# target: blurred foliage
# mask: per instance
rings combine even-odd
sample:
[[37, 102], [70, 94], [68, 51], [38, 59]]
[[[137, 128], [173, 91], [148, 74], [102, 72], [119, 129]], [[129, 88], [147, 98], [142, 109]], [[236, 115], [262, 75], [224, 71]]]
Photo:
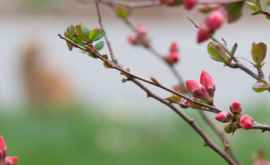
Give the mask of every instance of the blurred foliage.
[[51, 7], [59, 6], [63, 5], [65, 1], [63, 0], [23, 0], [23, 3], [25, 7], [34, 11], [38, 11], [44, 9], [53, 8]]
[[[5, 136], [9, 147], [9, 151], [10, 155], [20, 155], [20, 165], [60, 165], [58, 164], [73, 165], [91, 164], [106, 165], [112, 164], [119, 165], [136, 165], [140, 164], [147, 165], [182, 164], [197, 165], [207, 161], [209, 165], [226, 165], [217, 155], [210, 150], [204, 147], [202, 142], [196, 134], [188, 126], [172, 113], [169, 121], [159, 120], [152, 123], [123, 120], [116, 120], [106, 116], [102, 113], [94, 113], [83, 107], [76, 106], [64, 111], [56, 111], [52, 108], [54, 113], [49, 113], [45, 110], [43, 114], [35, 114], [33, 110], [29, 111], [22, 111], [20, 110], [15, 113], [5, 112], [0, 115], [0, 133]], [[263, 149], [270, 153], [269, 140], [269, 133], [261, 134], [261, 132], [253, 132], [241, 131], [241, 133], [237, 133], [232, 137], [233, 141], [233, 148], [242, 161], [246, 165], [251, 164], [252, 155], [259, 148]], [[266, 115], [265, 109], [256, 108], [257, 116], [262, 120], [266, 120], [269, 113]]]

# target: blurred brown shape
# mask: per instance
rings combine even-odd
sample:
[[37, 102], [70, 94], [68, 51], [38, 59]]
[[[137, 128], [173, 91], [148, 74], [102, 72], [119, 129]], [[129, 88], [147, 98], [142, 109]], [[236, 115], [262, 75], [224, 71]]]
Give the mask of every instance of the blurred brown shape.
[[266, 160], [266, 155], [264, 151], [262, 150], [258, 150], [255, 156], [253, 163], [253, 165], [270, 165], [270, 161]]
[[41, 44], [31, 41], [33, 42], [28, 43], [26, 47], [22, 50], [23, 55], [22, 60], [22, 76], [23, 78], [25, 91], [28, 97], [31, 104], [62, 104], [70, 104], [73, 100], [72, 89], [68, 79], [64, 75], [58, 71], [51, 69], [49, 65], [44, 62], [44, 53], [41, 52]]

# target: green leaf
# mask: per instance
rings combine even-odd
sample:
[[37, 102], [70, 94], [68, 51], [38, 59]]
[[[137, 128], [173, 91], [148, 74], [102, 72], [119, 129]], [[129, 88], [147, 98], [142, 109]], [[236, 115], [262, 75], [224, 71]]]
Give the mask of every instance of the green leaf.
[[234, 124], [227, 124], [229, 125], [225, 126], [224, 131], [229, 134], [233, 133], [235, 130], [234, 126], [232, 125]]
[[175, 4], [177, 5], [181, 5], [183, 2], [183, 0], [175, 0]]
[[[64, 34], [65, 37], [75, 42], [76, 42], [75, 30], [75, 26], [74, 25], [70, 25], [72, 26], [69, 26]], [[68, 42], [66, 42], [68, 47], [70, 51], [73, 49], [73, 45]]]
[[179, 103], [181, 101], [181, 97], [177, 96], [178, 95], [175, 95], [171, 96], [165, 99], [171, 103]]
[[99, 51], [103, 48], [105, 44], [104, 41], [102, 41], [98, 42], [96, 45], [95, 43], [95, 48]]
[[266, 56], [267, 50], [267, 45], [265, 43], [261, 42], [257, 43], [253, 43], [252, 46], [251, 52], [253, 61], [255, 62], [257, 66], [261, 66]]
[[85, 26], [81, 24], [81, 35], [83, 36], [84, 40], [88, 40], [90, 38], [88, 38], [90, 31], [90, 29]]
[[210, 56], [213, 60], [218, 61], [216, 62], [228, 63], [230, 59], [218, 44], [213, 42], [209, 42], [208, 45], [208, 52]]
[[260, 9], [260, 8], [256, 3], [249, 1], [246, 2], [246, 3], [249, 7], [252, 12], [252, 13], [256, 13], [261, 10]]
[[262, 82], [257, 82], [252, 86], [254, 87], [252, 87], [255, 92], [260, 93], [266, 91], [270, 89], [270, 85], [268, 83]]
[[242, 16], [242, 12], [244, 4], [244, 1], [240, 1], [238, 2], [233, 2], [226, 5], [225, 7], [228, 13], [228, 19], [229, 23], [232, 23], [236, 21]]
[[115, 12], [118, 17], [123, 19], [127, 19], [129, 15], [130, 12], [129, 12], [128, 8], [122, 5], [117, 5], [115, 8]]
[[270, 4], [268, 0], [260, 0], [260, 5], [263, 11], [270, 13]]
[[101, 29], [96, 28], [94, 29], [89, 32], [89, 36], [88, 37], [91, 42], [97, 41], [101, 39], [103, 36], [104, 38], [105, 32]]
[[223, 62], [223, 59], [220, 53], [216, 48], [212, 42], [209, 42], [208, 47], [208, 52], [211, 58], [216, 61], [221, 62]]

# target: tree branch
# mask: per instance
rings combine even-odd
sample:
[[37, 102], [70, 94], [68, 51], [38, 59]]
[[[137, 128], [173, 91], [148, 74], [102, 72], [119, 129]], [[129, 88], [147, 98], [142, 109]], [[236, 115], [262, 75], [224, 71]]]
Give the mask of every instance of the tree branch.
[[[217, 136], [221, 141], [224, 146], [225, 151], [230, 155], [232, 159], [234, 159], [237, 164], [239, 164], [237, 160], [230, 147], [229, 142], [223, 131], [219, 130], [215, 124], [211, 121], [203, 111], [200, 111], [199, 114], [203, 120], [211, 129]], [[170, 70], [176, 79], [177, 79], [180, 86], [184, 84], [184, 80], [181, 75], [176, 69], [174, 65], [171, 65], [168, 63], [166, 61], [160, 53], [152, 46], [150, 42], [144, 47], [147, 50], [154, 56], [166, 65]], [[137, 31], [135, 25], [128, 19], [120, 19], [135, 33], [137, 33]]]
[[[76, 47], [91, 54], [95, 55], [95, 57], [102, 61], [102, 62], [107, 64], [107, 67], [109, 67], [118, 71], [129, 80], [133, 82], [142, 89], [146, 92], [147, 96], [151, 97], [162, 103], [167, 106], [172, 110], [188, 124], [191, 126], [196, 133], [200, 135], [200, 137], [204, 140], [205, 144], [211, 148], [214, 151], [228, 163], [231, 165], [237, 165], [237, 163], [225, 152], [218, 147], [191, 118], [183, 112], [179, 110], [174, 106], [165, 100], [154, 94], [143, 85], [140, 81], [150, 84], [151, 84], [162, 89], [165, 88], [161, 85], [156, 85], [160, 83], [155, 84], [150, 81], [146, 80], [127, 71], [121, 66], [117, 64], [114, 63], [105, 57], [100, 54], [92, 45], [84, 46], [86, 47], [77, 44], [67, 38], [66, 38], [61, 35], [59, 35], [59, 37], [75, 47]], [[260, 124], [256, 124], [254, 128], [252, 129], [259, 129], [263, 131], [270, 131], [270, 126]]]
[[[208, 146], [221, 157], [228, 163], [231, 165], [237, 165], [231, 157], [225, 152], [216, 145], [207, 135], [195, 122], [195, 121], [186, 114], [177, 109], [177, 108], [165, 100], [156, 95], [146, 88], [140, 81], [154, 85], [153, 84], [153, 83], [140, 77], [133, 74], [126, 70], [121, 66], [117, 64], [114, 63], [101, 55], [92, 45], [88, 45], [87, 47], [84, 47], [75, 43], [67, 38], [66, 38], [61, 35], [59, 35], [59, 37], [75, 47], [94, 55], [95, 55], [95, 57], [102, 61], [102, 62], [107, 64], [107, 66], [118, 71], [124, 76], [127, 78], [127, 81], [131, 81], [146, 92], [147, 96], [153, 98], [161, 103], [162, 103], [167, 106], [186, 122], [188, 124], [189, 124], [204, 141], [206, 146]], [[163, 86], [161, 85], [157, 85], [161, 87]]]
[[198, 135], [204, 140], [205, 146], [207, 146], [209, 147], [220, 156], [228, 163], [231, 165], [237, 165], [238, 163], [233, 160], [228, 154], [221, 149], [220, 150], [219, 146], [214, 143], [210, 138], [196, 123], [192, 118], [183, 112], [181, 111], [171, 104], [167, 102], [161, 98], [154, 94], [144, 86], [141, 84], [136, 80], [130, 80], [133, 82], [143, 90], [147, 93], [147, 96], [152, 98], [167, 106], [168, 107], [180, 117], [195, 130]]
[[220, 130], [217, 126], [217, 125], [213, 123], [213, 121], [209, 118], [205, 112], [201, 111], [199, 111], [199, 113], [201, 117], [218, 137], [221, 141], [224, 147], [225, 152], [238, 164], [240, 164], [237, 159], [231, 148], [230, 143], [227, 137], [224, 132], [225, 131]]

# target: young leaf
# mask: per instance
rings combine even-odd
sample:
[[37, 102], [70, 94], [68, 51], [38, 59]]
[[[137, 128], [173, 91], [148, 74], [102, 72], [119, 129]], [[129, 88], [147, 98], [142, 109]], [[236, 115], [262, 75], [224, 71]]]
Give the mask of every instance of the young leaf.
[[90, 41], [88, 36], [90, 32], [89, 27], [88, 29], [85, 25], [81, 24], [81, 32], [82, 38], [86, 41]]
[[267, 50], [267, 45], [265, 43], [261, 42], [259, 43], [254, 43], [252, 44], [252, 48], [251, 52], [253, 61], [255, 62], [257, 66], [261, 66], [266, 56]]
[[238, 20], [242, 15], [242, 10], [244, 5], [244, 1], [241, 1], [237, 2], [233, 2], [226, 5], [226, 7], [225, 7], [228, 13], [228, 19], [229, 23], [232, 23]]
[[257, 82], [252, 86], [254, 87], [252, 87], [255, 92], [260, 93], [266, 91], [270, 89], [270, 85], [268, 83], [262, 82]]
[[250, 1], [247, 1], [246, 3], [249, 7], [251, 11], [252, 9], [252, 13], [256, 13], [260, 11], [261, 10], [259, 6], [255, 3]]
[[126, 6], [121, 5], [117, 5], [115, 8], [115, 12], [118, 17], [123, 19], [127, 19], [129, 15], [129, 11], [128, 8], [124, 7]]
[[234, 133], [236, 129], [234, 125], [231, 123], [227, 125], [224, 129], [225, 132], [229, 134]]
[[219, 62], [225, 63], [225, 64], [229, 62], [230, 58], [231, 57], [228, 57], [218, 44], [217, 44], [213, 42], [209, 42], [208, 47], [208, 52], [211, 58], [216, 61]]
[[268, 13], [270, 13], [270, 5], [269, 0], [260, 0], [259, 2], [262, 10]]
[[95, 47], [99, 52], [104, 46], [104, 41], [102, 41], [98, 42], [96, 45], [95, 43]]
[[[265, 12], [266, 13], [270, 13], [270, 5], [269, 0], [261, 0], [257, 3], [259, 3], [261, 7], [261, 10]], [[265, 15], [268, 20], [270, 19], [270, 15], [267, 14]]]
[[217, 50], [212, 42], [209, 42], [208, 47], [208, 52], [211, 58], [214, 60], [219, 62], [223, 62], [223, 59], [219, 51]]
[[179, 103], [181, 101], [181, 97], [177, 96], [178, 95], [175, 95], [171, 96], [165, 99], [171, 103]]
[[96, 28], [94, 29], [89, 32], [89, 36], [88, 36], [90, 41], [92, 42], [100, 40], [103, 36], [104, 38], [105, 32], [101, 29]]

